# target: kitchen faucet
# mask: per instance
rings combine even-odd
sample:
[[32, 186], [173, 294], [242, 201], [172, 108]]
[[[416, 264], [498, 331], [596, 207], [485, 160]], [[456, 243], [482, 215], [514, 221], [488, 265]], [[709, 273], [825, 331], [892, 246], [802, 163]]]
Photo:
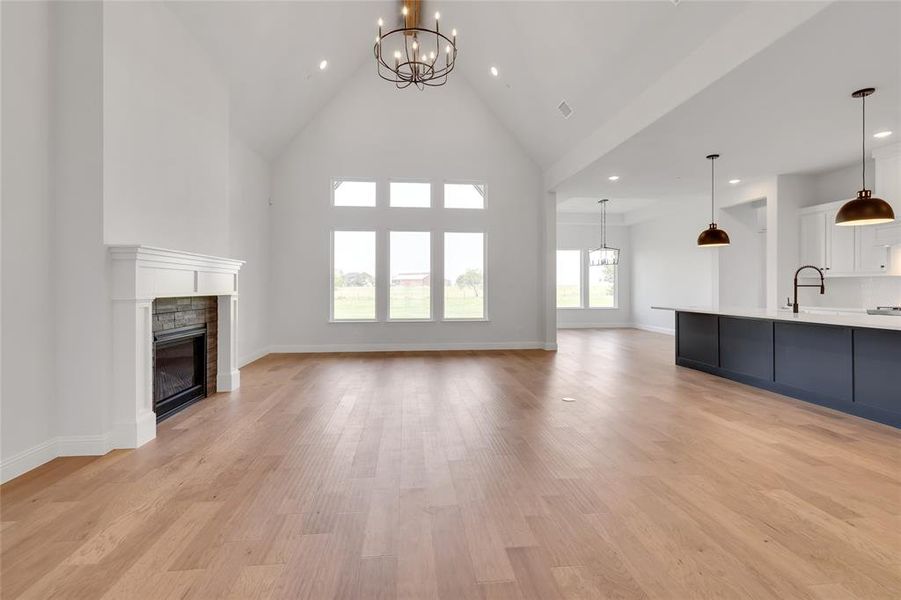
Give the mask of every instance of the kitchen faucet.
[[[797, 314], [799, 312], [798, 297], [798, 287], [818, 287], [822, 296], [825, 292], [825, 285], [823, 271], [817, 267], [810, 265], [806, 265], [798, 268], [794, 276], [794, 301], [792, 307], [793, 313]], [[820, 285], [810, 284], [798, 284], [798, 274], [805, 269], [814, 269], [819, 274], [820, 280]]]

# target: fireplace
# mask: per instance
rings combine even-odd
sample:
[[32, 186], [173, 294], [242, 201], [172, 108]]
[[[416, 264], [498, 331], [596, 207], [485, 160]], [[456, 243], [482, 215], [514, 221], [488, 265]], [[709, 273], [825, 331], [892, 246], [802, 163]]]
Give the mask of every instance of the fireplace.
[[206, 351], [207, 341], [206, 325], [201, 325], [170, 330], [154, 334], [153, 409], [159, 422], [207, 395]]
[[237, 364], [238, 275], [244, 261], [139, 245], [110, 246], [113, 349], [111, 423], [104, 442], [105, 448], [137, 448], [156, 437], [157, 416], [154, 409], [154, 377], [154, 340], [160, 333], [185, 327], [206, 325], [206, 390], [208, 394], [233, 391], [240, 387], [240, 375]]
[[153, 383], [152, 406], [158, 422], [216, 391], [217, 325], [218, 314], [216, 297], [206, 296], [159, 298], [153, 301], [152, 310], [153, 351]]

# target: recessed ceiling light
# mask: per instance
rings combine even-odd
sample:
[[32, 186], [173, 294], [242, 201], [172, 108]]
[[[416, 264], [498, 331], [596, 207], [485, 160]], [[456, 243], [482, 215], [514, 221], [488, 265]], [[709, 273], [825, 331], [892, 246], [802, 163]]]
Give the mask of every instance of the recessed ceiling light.
[[727, 182], [733, 185], [737, 184], [741, 182], [741, 179], [732, 179]]
[[889, 136], [894, 132], [887, 130], [885, 131], [881, 131], [874, 134], [873, 137], [879, 139], [885, 138]]
[[328, 65], [328, 61], [323, 59], [319, 64], [319, 69], [324, 71], [327, 67]]
[[495, 66], [491, 66], [490, 68], [490, 72], [492, 76], [497, 77], [499, 74], [498, 70]]
[[615, 181], [619, 180], [619, 176], [617, 175], [612, 175], [608, 177], [609, 182], [610, 181]]

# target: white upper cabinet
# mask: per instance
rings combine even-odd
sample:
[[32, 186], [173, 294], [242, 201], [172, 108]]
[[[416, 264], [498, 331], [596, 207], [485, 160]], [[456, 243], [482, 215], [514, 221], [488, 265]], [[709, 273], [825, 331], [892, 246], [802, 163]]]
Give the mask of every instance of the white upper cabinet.
[[886, 273], [888, 268], [889, 254], [887, 245], [879, 242], [878, 236], [880, 229], [876, 227], [858, 227], [856, 232], [857, 240], [855, 272], [869, 274], [879, 274]]
[[892, 203], [896, 216], [896, 221], [890, 224], [870, 226], [835, 226], [835, 215], [846, 200], [804, 208], [800, 210], [799, 243], [800, 265], [810, 264], [822, 268], [826, 277], [878, 276], [885, 275], [901, 276], [901, 143], [876, 149], [873, 153], [875, 164], [875, 179], [874, 194]]
[[855, 274], [856, 250], [856, 227], [840, 226], [835, 226], [835, 219], [840, 207], [827, 210], [825, 214], [826, 230], [826, 250], [827, 256], [826, 263], [827, 273], [832, 276], [851, 275]]
[[894, 224], [886, 226], [835, 226], [835, 215], [845, 201], [841, 201], [802, 209], [800, 215], [799, 250], [799, 266], [809, 264], [821, 268], [826, 277], [847, 277], [898, 274], [891, 271], [889, 245], [900, 242], [886, 241], [896, 234], [901, 236], [901, 228]]

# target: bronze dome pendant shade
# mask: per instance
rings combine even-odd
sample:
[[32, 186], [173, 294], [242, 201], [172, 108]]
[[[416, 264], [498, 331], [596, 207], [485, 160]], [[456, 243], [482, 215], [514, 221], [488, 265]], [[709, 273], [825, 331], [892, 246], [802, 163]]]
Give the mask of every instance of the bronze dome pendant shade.
[[836, 215], [835, 224], [842, 226], [858, 226], [882, 224], [894, 221], [895, 217], [894, 212], [890, 204], [884, 200], [873, 196], [871, 190], [867, 189], [865, 180], [866, 172], [866, 139], [865, 116], [865, 98], [875, 92], [875, 88], [865, 88], [852, 93], [852, 98], [860, 98], [862, 102], [862, 189], [858, 191], [857, 198], [844, 204]]
[[714, 162], [721, 155], [715, 154], [711, 154], [706, 157], [711, 163], [711, 222], [706, 230], [702, 231], [697, 240], [698, 247], [720, 247], [730, 245], [730, 239], [728, 234], [724, 229], [719, 229], [715, 221], [714, 210], [715, 194], [714, 171]]

